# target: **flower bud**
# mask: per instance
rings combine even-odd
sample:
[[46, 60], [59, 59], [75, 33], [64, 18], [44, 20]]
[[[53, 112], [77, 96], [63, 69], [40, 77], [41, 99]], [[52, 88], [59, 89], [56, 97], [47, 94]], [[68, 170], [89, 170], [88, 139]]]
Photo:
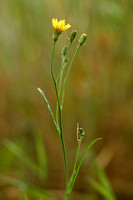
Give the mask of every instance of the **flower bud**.
[[83, 45], [87, 38], [87, 36], [84, 32], [79, 39], [79, 42], [80, 46]]
[[65, 56], [66, 56], [67, 50], [68, 50], [68, 46], [65, 46], [62, 51], [62, 55]]
[[64, 64], [65, 62], [66, 64], [68, 60], [66, 56], [67, 54], [68, 46], [65, 46], [62, 51], [62, 56]]
[[69, 38], [72, 43], [75, 39], [77, 34], [77, 32], [78, 31], [74, 30], [70, 33], [70, 37]]
[[83, 129], [84, 128], [78, 128], [79, 136], [82, 137], [86, 134], [85, 133]]

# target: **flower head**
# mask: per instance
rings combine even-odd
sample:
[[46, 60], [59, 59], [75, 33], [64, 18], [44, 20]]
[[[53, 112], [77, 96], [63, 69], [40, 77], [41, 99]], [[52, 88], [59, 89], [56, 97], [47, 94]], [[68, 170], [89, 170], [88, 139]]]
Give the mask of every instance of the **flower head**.
[[87, 35], [84, 33], [83, 33], [80, 38], [79, 41], [79, 45], [82, 46], [86, 40], [87, 39]]
[[73, 30], [70, 34], [69, 40], [70, 38], [71, 43], [75, 40], [77, 33], [77, 31]]
[[65, 20], [61, 20], [58, 22], [56, 17], [56, 19], [54, 18], [52, 19], [52, 23], [54, 30], [54, 32], [59, 35], [66, 30], [72, 26], [69, 24], [65, 25]]

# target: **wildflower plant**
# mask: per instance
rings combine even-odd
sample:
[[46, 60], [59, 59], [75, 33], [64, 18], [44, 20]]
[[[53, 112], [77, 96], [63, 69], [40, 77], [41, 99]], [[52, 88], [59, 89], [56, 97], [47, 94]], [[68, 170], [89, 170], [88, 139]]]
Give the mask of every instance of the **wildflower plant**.
[[[46, 104], [49, 111], [54, 124], [57, 132], [58, 132], [59, 136], [61, 139], [62, 147], [63, 151], [65, 168], [66, 182], [66, 188], [64, 196], [64, 200], [68, 200], [72, 191], [74, 184], [76, 179], [83, 160], [85, 155], [90, 148], [96, 141], [100, 139], [101, 138], [98, 138], [93, 141], [87, 146], [82, 154], [81, 158], [79, 160], [79, 153], [81, 144], [84, 137], [85, 133], [83, 129], [79, 127], [79, 125], [77, 122], [77, 140], [78, 144], [76, 156], [71, 176], [69, 176], [68, 172], [68, 168], [67, 157], [64, 139], [64, 135], [62, 123], [62, 114], [64, 98], [66, 85], [71, 67], [76, 56], [78, 52], [81, 47], [85, 42], [87, 38], [87, 36], [84, 32], [81, 36], [78, 41], [78, 44], [75, 52], [69, 65], [67, 67], [68, 61], [68, 54], [72, 44], [75, 40], [77, 33], [78, 32], [74, 30], [70, 33], [69, 40], [69, 45], [64, 47], [62, 53], [62, 63], [59, 71], [57, 77], [55, 77], [53, 70], [53, 63], [55, 48], [57, 42], [60, 36], [63, 32], [71, 27], [71, 25], [69, 24], [65, 25], [65, 20], [61, 20], [59, 21], [53, 17], [52, 22], [52, 23], [54, 31], [53, 38], [53, 47], [51, 59], [51, 74], [56, 94], [57, 102], [56, 108], [56, 112], [55, 117], [52, 111], [48, 101], [43, 91], [39, 88], [38, 89]], [[67, 68], [66, 71], [66, 75], [65, 73], [63, 77], [64, 69]]]

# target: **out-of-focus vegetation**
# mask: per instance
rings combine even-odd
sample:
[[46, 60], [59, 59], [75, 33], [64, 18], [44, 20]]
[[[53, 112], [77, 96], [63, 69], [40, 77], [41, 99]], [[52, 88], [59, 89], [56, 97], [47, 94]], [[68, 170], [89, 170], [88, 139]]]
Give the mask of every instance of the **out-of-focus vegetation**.
[[[52, 18], [64, 19], [71, 24], [72, 28], [78, 31], [78, 38], [83, 31], [89, 35], [85, 45], [79, 53], [73, 65], [66, 90], [63, 115], [64, 129], [64, 135], [68, 157], [69, 167], [73, 164], [74, 157], [77, 145], [76, 140], [76, 123], [80, 122], [86, 133], [82, 148], [91, 140], [97, 137], [103, 137], [102, 141], [93, 148], [102, 166], [105, 170], [108, 176], [118, 200], [133, 199], [133, 172], [132, 168], [133, 164], [133, 125], [132, 121], [133, 111], [133, 80], [132, 76], [133, 72], [132, 64], [133, 46], [133, 28], [132, 24], [133, 14], [133, 0], [82, 0], [64, 0], [60, 1], [36, 0], [29, 1], [25, 0], [5, 0], [0, 2], [0, 114], [0, 137], [1, 141], [0, 148], [0, 199], [7, 200], [26, 199], [25, 192], [27, 187], [35, 198], [39, 197], [43, 190], [44, 195], [44, 199], [62, 198], [63, 191], [65, 187], [64, 174], [64, 165], [60, 141], [46, 107], [36, 88], [38, 87], [42, 88], [50, 102], [52, 108], [56, 107], [56, 101], [53, 84], [50, 75], [50, 63], [52, 47], [52, 37], [53, 31], [51, 23]], [[74, 188], [72, 199], [87, 199], [98, 200], [103, 198], [96, 190], [92, 188], [88, 182], [89, 174], [93, 174], [91, 168], [94, 161], [90, 154], [86, 158], [80, 172]], [[63, 33], [56, 47], [55, 62], [56, 68], [54, 68], [55, 74], [58, 72], [61, 61], [60, 56], [62, 51], [61, 47], [68, 43], [67, 38], [69, 31]], [[76, 49], [76, 43], [72, 45], [71, 53]], [[98, 173], [93, 169], [95, 177]], [[43, 144], [40, 142], [43, 137]]]

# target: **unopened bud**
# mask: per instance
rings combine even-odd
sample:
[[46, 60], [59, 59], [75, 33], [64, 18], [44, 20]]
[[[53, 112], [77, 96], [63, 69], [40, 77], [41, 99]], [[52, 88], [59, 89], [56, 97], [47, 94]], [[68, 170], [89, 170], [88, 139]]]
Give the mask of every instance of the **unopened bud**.
[[62, 56], [64, 64], [65, 62], [66, 64], [68, 60], [67, 57], [68, 46], [65, 46], [62, 51]]
[[62, 51], [62, 55], [65, 56], [66, 56], [67, 50], [68, 50], [68, 46], [65, 46]]
[[83, 45], [87, 38], [87, 35], [84, 33], [83, 33], [80, 38], [79, 41], [80, 46]]
[[69, 38], [72, 43], [75, 39], [77, 34], [77, 32], [78, 31], [74, 30], [70, 33], [70, 37]]
[[83, 137], [85, 134], [84, 130], [82, 129], [84, 128], [78, 128], [78, 130], [80, 137]]

